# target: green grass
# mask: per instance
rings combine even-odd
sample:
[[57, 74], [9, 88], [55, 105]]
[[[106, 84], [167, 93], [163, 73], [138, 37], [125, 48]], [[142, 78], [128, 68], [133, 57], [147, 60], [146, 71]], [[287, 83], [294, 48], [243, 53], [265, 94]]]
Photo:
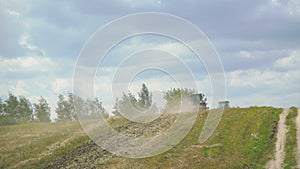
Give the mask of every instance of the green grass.
[[199, 116], [192, 130], [182, 142], [172, 149], [166, 152], [156, 156], [148, 158], [136, 159], [128, 159], [124, 158], [120, 159], [112, 159], [106, 163], [106, 166], [98, 166], [102, 168], [110, 167], [117, 168], [214, 168], [262, 168], [272, 155], [275, 148], [275, 135], [277, 122], [279, 119], [279, 115], [282, 111], [282, 109], [267, 107], [253, 107], [247, 108], [228, 109], [224, 112], [223, 117], [214, 135], [204, 144], [208, 145], [219, 144], [223, 145], [212, 148], [195, 146], [198, 142], [198, 138], [206, 117], [207, 113]]
[[[75, 146], [78, 145], [76, 142], [82, 144], [81, 138], [84, 134], [80, 127], [79, 122], [62, 122], [60, 123], [30, 123], [17, 125], [7, 126], [0, 126], [0, 168], [32, 168], [32, 166], [37, 166], [37, 164], [46, 164], [40, 161], [50, 161], [52, 157], [61, 154], [68, 152], [70, 148], [74, 148], [73, 144], [69, 143], [75, 142]], [[70, 147], [68, 150], [68, 145]]]
[[81, 136], [74, 139], [75, 140], [70, 141], [70, 143], [65, 146], [61, 147], [60, 148], [53, 151], [51, 155], [47, 156], [45, 156], [38, 161], [32, 162], [22, 166], [22, 168], [26, 168], [37, 169], [46, 167], [49, 163], [61, 156], [64, 155], [74, 149], [80, 146], [85, 143], [89, 140], [89, 137], [87, 136]]
[[286, 125], [288, 126], [287, 139], [286, 137], [285, 152], [286, 152], [284, 162], [284, 168], [286, 169], [290, 169], [297, 165], [296, 156], [297, 141], [296, 136], [297, 131], [295, 122], [297, 115], [297, 111], [298, 111], [296, 107], [291, 107], [288, 115], [286, 118]]
[[[277, 123], [282, 109], [267, 107], [252, 107], [248, 108], [235, 108], [225, 110], [221, 121], [217, 129], [213, 135], [204, 145], [212, 145], [217, 144], [222, 146], [212, 147], [200, 147], [198, 144], [198, 138], [207, 116], [207, 111], [200, 113], [192, 129], [186, 137], [176, 146], [172, 149], [166, 152], [153, 157], [134, 159], [113, 156], [98, 167], [101, 168], [209, 168], [217, 169], [220, 168], [262, 168], [268, 160], [272, 157], [275, 147], [275, 135]], [[55, 159], [59, 158], [70, 151], [83, 144], [89, 139], [82, 131], [78, 122], [68, 122], [64, 123], [35, 123], [10, 126], [0, 126], [0, 168], [10, 168], [18, 164], [16, 168], [42, 168]], [[108, 122], [114, 127], [118, 127], [128, 123], [125, 119], [112, 119]], [[75, 136], [77, 136], [68, 142], [68, 144], [58, 146], [52, 150], [50, 154], [45, 155], [45, 152], [50, 152], [48, 148]]]

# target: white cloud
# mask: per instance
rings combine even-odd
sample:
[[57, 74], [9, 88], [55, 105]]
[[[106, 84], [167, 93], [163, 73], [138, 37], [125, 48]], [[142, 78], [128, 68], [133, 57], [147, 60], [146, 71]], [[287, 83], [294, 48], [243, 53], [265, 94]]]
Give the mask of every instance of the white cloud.
[[300, 1], [298, 0], [289, 0], [287, 1], [288, 3], [288, 7], [287, 5], [288, 10], [291, 15], [300, 15]]
[[39, 48], [38, 46], [34, 45], [29, 42], [30, 36], [28, 33], [22, 33], [24, 34], [20, 37], [19, 42], [20, 45], [30, 50], [31, 51], [35, 52], [39, 52], [44, 56], [46, 55], [44, 50]]
[[282, 78], [286, 77], [289, 74], [285, 72], [278, 72], [266, 70], [260, 70], [250, 69], [248, 70], [239, 70], [228, 73], [227, 74], [228, 80], [228, 84], [232, 87], [246, 87], [257, 88], [268, 87], [268, 88], [280, 82]]
[[246, 51], [242, 50], [244, 51], [240, 51], [239, 54], [242, 58], [247, 58], [248, 59], [253, 58], [253, 57], [250, 52]]
[[[227, 85], [229, 100], [234, 101], [233, 105], [240, 106], [263, 105], [275, 105], [280, 106], [284, 105], [286, 106], [297, 105], [297, 102], [300, 98], [300, 88], [297, 81], [300, 81], [300, 70], [288, 70], [286, 71], [266, 70], [250, 69], [248, 70], [240, 70], [227, 73]], [[288, 96], [293, 96], [291, 98]]]
[[298, 0], [287, 0], [289, 1], [281, 0], [270, 0], [270, 4], [275, 7], [279, 7], [287, 11], [289, 15], [294, 16], [299, 16], [300, 14], [300, 1]]
[[276, 105], [276, 107], [281, 107], [288, 108], [292, 106], [296, 106], [300, 103], [296, 101], [299, 100], [299, 93], [290, 93], [278, 95], [268, 95], [261, 93], [253, 93], [248, 95], [246, 96], [248, 97], [242, 96], [241, 96], [230, 98], [231, 106], [238, 107], [260, 106], [272, 106]]
[[298, 69], [300, 72], [300, 49], [292, 51], [291, 51], [289, 55], [289, 56], [276, 60], [275, 65], [275, 67], [289, 69]]
[[[124, 55], [125, 54], [129, 55], [140, 50], [153, 49], [165, 51], [171, 53], [171, 54], [179, 57], [183, 57], [187, 55], [193, 55], [192, 51], [183, 44], [172, 39], [167, 38], [162, 36], [161, 37], [157, 35], [147, 35], [143, 36], [140, 36], [134, 37], [125, 41], [121, 42], [119, 46], [112, 51], [117, 51], [122, 54]], [[200, 44], [199, 42], [196, 43]]]
[[21, 73], [33, 71], [41, 72], [51, 71], [54, 65], [50, 58], [46, 57], [41, 57], [34, 55], [31, 56], [27, 56], [14, 58], [8, 58], [0, 57], [0, 67], [3, 69], [0, 69], [0, 72], [8, 72], [6, 71], [13, 72], [23, 72]]
[[26, 95], [30, 92], [26, 89], [26, 86], [23, 80], [18, 80], [12, 91], [13, 91], [14, 94], [19, 95]]
[[123, 0], [124, 3], [128, 5], [132, 8], [145, 7], [153, 6], [154, 7], [159, 7], [161, 4], [162, 3], [161, 0], [142, 0], [144, 1], [136, 0]]
[[282, 4], [277, 0], [271, 0], [270, 3], [272, 5], [276, 6], [280, 6]]
[[187, 47], [186, 48], [183, 44], [177, 43], [165, 43], [167, 44], [158, 45], [156, 48], [166, 51], [168, 51], [175, 55], [180, 56], [185, 55], [190, 53], [191, 51], [188, 50]]
[[64, 93], [63, 94], [67, 92], [71, 92], [72, 80], [67, 78], [56, 78], [52, 84], [52, 87], [53, 91], [57, 93], [58, 94]]
[[[2, 0], [0, 4], [0, 11], [4, 13], [3, 25], [0, 29], [3, 38], [1, 54], [6, 57], [0, 57], [0, 75], [1, 79], [0, 88], [1, 92], [5, 93], [9, 90], [37, 98], [41, 95], [47, 97], [54, 105], [58, 93], [63, 94], [71, 90], [71, 77], [64, 77], [71, 72], [66, 67], [72, 64], [64, 62], [61, 56], [71, 57], [76, 55], [90, 34], [103, 24], [114, 18], [137, 11], [131, 8], [150, 10], [160, 10], [161, 0], [148, 0], [144, 1], [134, 0], [124, 0], [120, 2], [97, 3], [93, 5], [79, 4], [70, 1], [55, 5], [49, 1], [38, 3], [34, 1]], [[268, 92], [276, 93], [279, 97], [284, 94], [287, 96], [292, 95], [285, 90], [298, 92], [297, 81], [293, 80], [299, 78], [299, 51], [291, 52], [289, 56], [273, 49], [288, 50], [297, 45], [296, 36], [291, 36], [293, 29], [297, 30], [298, 21], [296, 17], [291, 19], [292, 15], [298, 15], [300, 10], [300, 0], [270, 0], [270, 5], [263, 2], [254, 1], [250, 3], [236, 3], [238, 7], [232, 16], [231, 8], [220, 8], [220, 12], [210, 17], [201, 17], [203, 14], [213, 12], [210, 8], [215, 3], [201, 3], [194, 1], [178, 4], [164, 3], [162, 12], [173, 11], [175, 15], [179, 15], [191, 21], [208, 35], [216, 46], [223, 60], [240, 66], [231, 70], [243, 69], [227, 73], [229, 87], [234, 92], [244, 95], [241, 99], [249, 99], [249, 105], [253, 104], [249, 98], [254, 99], [255, 97], [264, 98], [259, 100], [267, 100], [268, 97], [272, 97]], [[151, 37], [149, 39], [133, 40], [119, 48], [112, 60], [103, 70], [103, 78], [107, 78], [117, 65], [110, 66], [116, 62], [115, 58], [126, 56], [138, 50], [150, 48], [161, 49], [177, 55], [186, 55], [189, 51], [185, 46], [170, 40], [160, 41]], [[101, 78], [95, 89], [106, 97], [111, 83]], [[168, 86], [167, 81], [156, 76], [151, 85], [149, 81], [149, 87], [156, 89], [161, 85]], [[175, 69], [180, 68], [169, 61], [159, 57], [157, 66], [169, 64]], [[209, 80], [199, 83], [200, 88], [209, 88]], [[247, 95], [249, 88], [255, 88], [255, 95]], [[231, 59], [223, 56], [227, 52], [239, 60]], [[262, 14], [258, 14], [259, 5], [264, 6]], [[48, 77], [41, 77], [39, 72], [47, 72]], [[33, 75], [30, 80], [26, 79], [28, 71]], [[115, 32], [128, 30], [124, 27], [115, 30]], [[140, 62], [136, 61], [135, 64], [147, 63], [148, 59]], [[274, 67], [264, 68], [269, 70], [260, 70], [265, 65]], [[7, 57], [23, 55], [28, 52], [25, 56], [12, 58]], [[222, 22], [229, 18], [231, 18], [230, 22]], [[264, 93], [260, 93], [259, 88], [264, 89]], [[285, 68], [283, 72], [276, 72], [280, 69]], [[144, 24], [156, 24], [150, 21]], [[19, 49], [20, 53], [12, 54]], [[260, 67], [259, 63], [267, 63]], [[278, 104], [280, 99], [274, 98]], [[194, 43], [201, 46], [201, 42]], [[280, 57], [277, 61], [273, 64], [274, 60]], [[114, 11], [114, 14], [106, 11]], [[258, 29], [256, 25], [262, 25]], [[90, 90], [89, 86], [83, 86]], [[209, 54], [200, 53], [205, 56]], [[242, 60], [246, 62], [237, 63]], [[139, 88], [139, 85], [132, 88]], [[235, 97], [236, 101], [240, 99]]]
[[18, 17], [20, 16], [20, 13], [18, 11], [14, 10], [10, 10], [6, 9], [8, 10], [4, 11], [10, 15]]
[[35, 80], [35, 85], [36, 85], [40, 88], [38, 89], [45, 90], [48, 86], [49, 85], [45, 83], [47, 82], [37, 80], [36, 82]]

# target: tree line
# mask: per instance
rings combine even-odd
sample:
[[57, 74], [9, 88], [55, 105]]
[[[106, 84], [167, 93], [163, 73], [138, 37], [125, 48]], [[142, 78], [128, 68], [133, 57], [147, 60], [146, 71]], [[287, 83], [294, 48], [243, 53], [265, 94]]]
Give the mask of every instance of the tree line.
[[[51, 109], [45, 98], [41, 96], [37, 103], [31, 103], [26, 97], [22, 96], [18, 97], [11, 93], [8, 93], [8, 98], [3, 101], [0, 97], [0, 125], [8, 125], [32, 122], [51, 122], [50, 115]], [[69, 93], [65, 96], [59, 93], [57, 104], [54, 111], [57, 115], [56, 122], [63, 121], [75, 121], [79, 115], [81, 118], [94, 119], [100, 115], [105, 118], [109, 118], [109, 115], [102, 105], [102, 102], [98, 98], [90, 99], [85, 99], [72, 93]], [[137, 97], [132, 92], [124, 93], [121, 98], [117, 98], [114, 108], [113, 115], [120, 115], [118, 111], [124, 109], [132, 111], [145, 111], [151, 108], [151, 112], [155, 112], [157, 108], [155, 104], [152, 104], [152, 94], [146, 85], [142, 84], [141, 90], [137, 93]], [[164, 98], [169, 106], [170, 107], [179, 106], [180, 97], [187, 97], [191, 98], [205, 107], [207, 106], [206, 99], [203, 94], [196, 94], [195, 90], [177, 88], [173, 88], [164, 92]]]
[[[130, 118], [130, 114], [135, 115], [139, 112], [147, 111], [149, 113], [157, 112], [158, 108], [157, 108], [155, 103], [152, 103], [152, 94], [148, 88], [145, 84], [142, 84], [142, 86], [139, 92], [135, 95], [129, 91], [128, 93], [123, 93], [122, 97], [117, 99], [115, 103], [114, 108], [113, 114], [118, 115], [119, 115], [125, 112]], [[163, 97], [166, 102], [166, 109], [163, 111], [176, 111], [180, 110], [180, 107], [182, 103], [188, 103], [186, 102], [182, 102], [184, 98], [185, 99], [188, 100], [191, 104], [198, 105], [199, 110], [200, 109], [208, 109], [207, 104], [207, 99], [206, 99], [204, 94], [200, 93], [198, 93], [195, 91], [191, 89], [183, 88], [172, 88], [164, 92], [164, 96]], [[177, 113], [179, 112], [175, 112], [173, 113]]]
[[0, 99], [0, 125], [8, 125], [20, 123], [31, 122], [35, 121], [42, 122], [46, 122], [50, 121], [50, 109], [49, 105], [46, 100], [42, 97], [39, 99], [38, 103], [36, 103], [32, 104], [26, 97], [22, 96], [18, 98], [14, 95], [12, 93], [8, 93], [8, 99], [3, 102], [1, 98]]
[[[36, 122], [49, 122], [51, 121], [50, 117], [51, 109], [48, 103], [45, 98], [41, 96], [37, 103], [31, 103], [26, 97], [22, 96], [17, 97], [13, 94], [9, 92], [8, 97], [4, 102], [0, 97], [0, 125], [10, 125], [23, 123]], [[63, 121], [72, 121], [77, 120], [77, 118], [74, 105], [77, 104], [80, 109], [80, 113], [88, 118], [92, 118], [96, 115], [94, 114], [103, 113], [104, 118], [108, 118], [108, 115], [103, 107], [101, 102], [97, 99], [84, 99], [69, 92], [67, 96], [60, 94], [58, 97], [57, 105], [55, 108], [55, 112], [57, 115], [56, 122]]]

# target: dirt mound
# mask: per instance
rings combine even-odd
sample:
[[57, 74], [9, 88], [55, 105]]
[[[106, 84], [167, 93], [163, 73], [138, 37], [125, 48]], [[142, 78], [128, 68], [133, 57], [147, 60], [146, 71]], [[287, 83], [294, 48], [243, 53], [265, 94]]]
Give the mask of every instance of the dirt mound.
[[97, 168], [107, 161], [107, 159], [111, 158], [113, 155], [95, 144], [93, 141], [88, 141], [87, 143], [77, 148], [60, 158], [50, 164], [46, 167], [47, 169], [68, 168]]
[[[111, 161], [111, 158], [119, 158], [119, 157], [103, 149], [92, 141], [88, 141], [88, 142], [66, 154], [48, 165], [46, 168], [48, 169], [67, 168], [98, 168], [102, 166], [104, 167], [108, 161]], [[125, 135], [136, 138], [141, 137], [150, 137], [164, 131], [171, 126], [176, 119], [176, 115], [170, 115], [166, 117], [159, 118], [149, 123], [144, 124], [140, 123], [136, 123], [128, 121], [122, 121], [121, 125], [119, 124], [116, 125], [115, 130]]]

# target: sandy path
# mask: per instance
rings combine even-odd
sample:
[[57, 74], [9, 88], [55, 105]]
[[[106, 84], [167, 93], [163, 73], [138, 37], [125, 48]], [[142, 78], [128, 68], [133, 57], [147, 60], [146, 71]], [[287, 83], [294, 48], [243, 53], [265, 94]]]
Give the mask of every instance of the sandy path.
[[285, 154], [284, 147], [286, 141], [286, 137], [287, 127], [285, 123], [286, 119], [287, 114], [288, 116], [289, 109], [284, 109], [282, 113], [280, 114], [279, 119], [278, 125], [276, 138], [277, 138], [276, 142], [275, 153], [275, 158], [267, 162], [266, 167], [268, 169], [279, 169], [283, 168], [282, 166], [284, 159]]
[[300, 109], [299, 107], [298, 112], [296, 119], [296, 123], [297, 135], [297, 150], [296, 154], [297, 158], [297, 168], [300, 168]]

